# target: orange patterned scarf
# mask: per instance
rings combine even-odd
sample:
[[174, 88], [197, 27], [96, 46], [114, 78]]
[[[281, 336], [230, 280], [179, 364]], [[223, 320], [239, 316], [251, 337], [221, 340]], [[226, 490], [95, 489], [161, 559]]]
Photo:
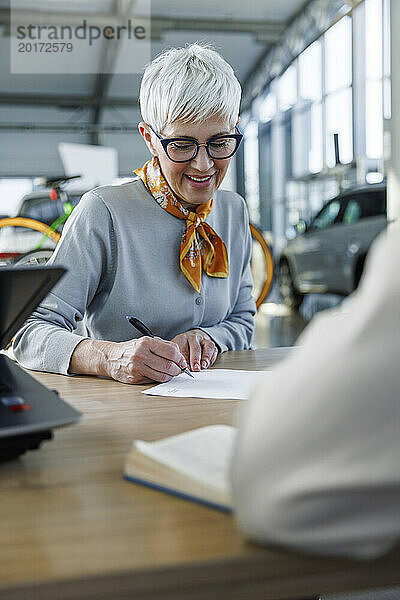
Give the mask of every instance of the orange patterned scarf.
[[202, 269], [211, 277], [228, 278], [229, 268], [227, 250], [223, 241], [205, 220], [211, 211], [213, 204], [213, 199], [206, 203], [198, 206], [195, 213], [183, 207], [170, 188], [161, 171], [158, 159], [155, 155], [150, 161], [146, 162], [144, 166], [133, 171], [142, 181], [153, 197], [162, 208], [175, 217], [186, 220], [186, 230], [182, 235], [180, 251], [180, 264], [183, 275], [200, 294]]

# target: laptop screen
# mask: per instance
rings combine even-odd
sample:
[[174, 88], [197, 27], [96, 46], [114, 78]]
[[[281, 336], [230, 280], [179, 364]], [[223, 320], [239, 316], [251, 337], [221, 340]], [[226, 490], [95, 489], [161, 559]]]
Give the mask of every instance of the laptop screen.
[[13, 336], [66, 271], [63, 267], [44, 266], [30, 267], [0, 267], [0, 349], [4, 348], [11, 340]]

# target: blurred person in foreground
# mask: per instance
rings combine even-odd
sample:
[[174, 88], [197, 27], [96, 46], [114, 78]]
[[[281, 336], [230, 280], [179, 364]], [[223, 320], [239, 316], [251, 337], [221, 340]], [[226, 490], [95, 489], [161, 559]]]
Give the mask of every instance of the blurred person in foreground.
[[[255, 310], [250, 269], [251, 239], [245, 202], [237, 193], [219, 190], [231, 160], [243, 137], [237, 129], [241, 89], [232, 69], [218, 53], [208, 47], [194, 44], [186, 48], [174, 48], [163, 53], [147, 66], [141, 83], [140, 106], [143, 120], [139, 125], [139, 131], [153, 158], [135, 172], [137, 179], [121, 185], [99, 187], [85, 194], [67, 222], [51, 263], [66, 265], [68, 272], [15, 337], [13, 347], [17, 360], [27, 368], [67, 374], [91, 374], [111, 377], [125, 383], [166, 382], [187, 366], [195, 372], [213, 365], [219, 351], [249, 349], [252, 340]], [[126, 320], [126, 314], [138, 318], [159, 337], [140, 336]]]
[[316, 317], [298, 342], [299, 346], [257, 386], [241, 417], [232, 473], [236, 509], [239, 525], [249, 537], [261, 543], [277, 544], [309, 552], [365, 559], [377, 557], [390, 550], [400, 538], [400, 229], [398, 221], [377, 239], [367, 260], [366, 271], [359, 288], [336, 312], [329, 311]]

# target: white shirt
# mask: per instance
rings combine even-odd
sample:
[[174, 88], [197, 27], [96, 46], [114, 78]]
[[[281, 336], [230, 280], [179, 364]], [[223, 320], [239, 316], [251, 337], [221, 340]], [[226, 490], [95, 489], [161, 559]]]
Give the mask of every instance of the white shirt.
[[258, 385], [242, 414], [232, 471], [235, 503], [239, 525], [253, 540], [321, 553], [367, 558], [379, 555], [390, 549], [400, 537], [400, 227], [397, 222], [377, 240], [368, 258], [365, 275], [357, 292], [342, 304], [340, 311], [329, 311], [316, 317], [298, 342], [299, 347]]

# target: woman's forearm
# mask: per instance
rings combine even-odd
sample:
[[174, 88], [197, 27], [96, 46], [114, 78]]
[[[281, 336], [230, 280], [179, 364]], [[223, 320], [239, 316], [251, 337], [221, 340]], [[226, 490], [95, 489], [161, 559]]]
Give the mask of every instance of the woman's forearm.
[[70, 364], [68, 371], [69, 374], [83, 374], [105, 376], [110, 376], [109, 367], [109, 362], [112, 350], [117, 343], [106, 341], [91, 339], [83, 339], [76, 347], [71, 357]]
[[123, 383], [146, 383], [150, 381], [167, 382], [188, 366], [176, 343], [156, 338], [144, 336], [138, 339], [134, 339], [123, 342], [114, 342], [89, 339], [82, 340], [76, 347], [72, 354], [68, 370], [68, 374], [84, 374], [110, 377]]

